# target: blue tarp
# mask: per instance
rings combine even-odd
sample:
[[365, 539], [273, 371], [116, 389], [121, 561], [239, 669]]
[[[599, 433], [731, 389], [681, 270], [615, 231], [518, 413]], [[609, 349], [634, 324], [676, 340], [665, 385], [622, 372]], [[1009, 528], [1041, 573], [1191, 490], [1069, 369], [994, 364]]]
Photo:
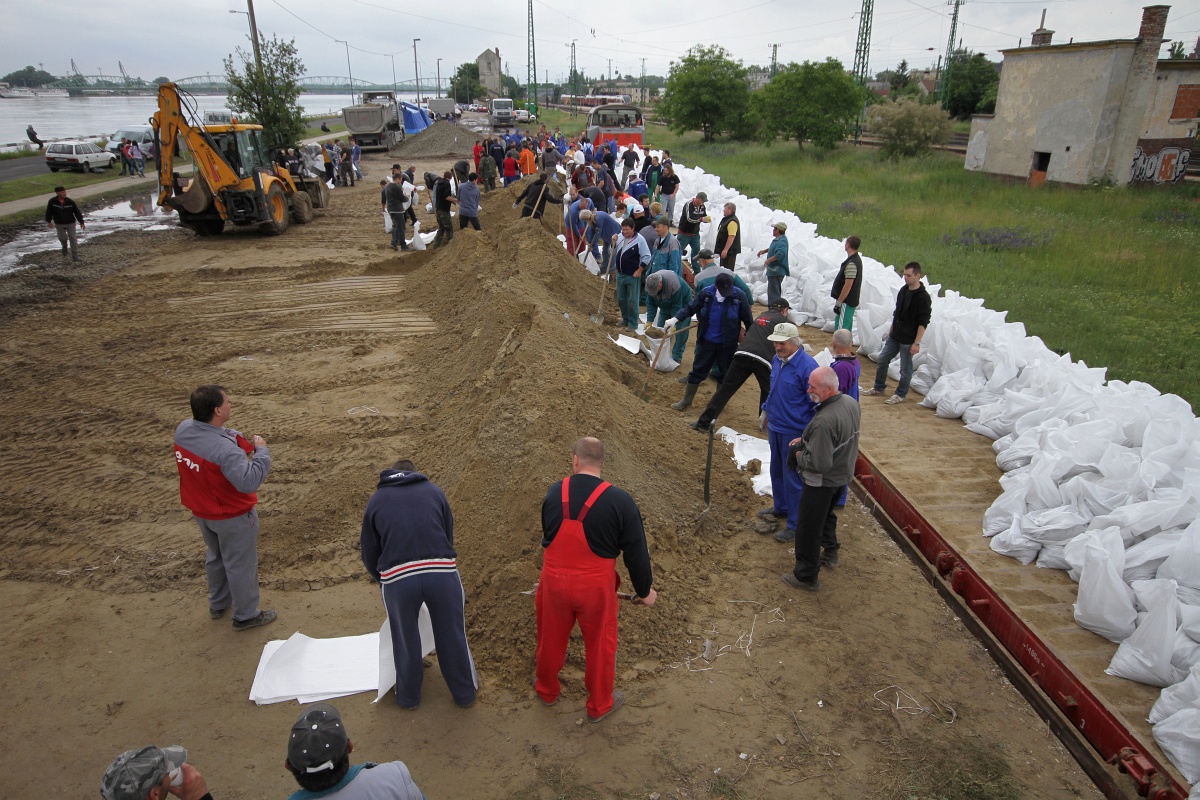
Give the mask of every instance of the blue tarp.
[[404, 102], [402, 104], [403, 108], [404, 124], [406, 135], [417, 133], [424, 130], [432, 124], [429, 113], [415, 104]]

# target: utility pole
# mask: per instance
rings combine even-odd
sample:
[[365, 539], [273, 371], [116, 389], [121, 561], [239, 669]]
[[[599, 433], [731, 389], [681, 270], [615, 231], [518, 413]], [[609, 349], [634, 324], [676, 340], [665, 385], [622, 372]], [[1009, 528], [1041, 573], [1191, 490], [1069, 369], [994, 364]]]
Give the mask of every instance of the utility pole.
[[873, 8], [874, 0], [863, 0], [858, 35], [854, 64], [852, 72], [855, 79], [861, 86], [865, 87], [870, 78], [868, 65], [873, 16]]
[[345, 45], [350, 85], [350, 89], [351, 105], [355, 105], [355, 100], [353, 82], [352, 71], [350, 65], [350, 58], [348, 42], [344, 40], [336, 40], [334, 41]]
[[421, 102], [420, 79], [419, 72], [417, 50], [417, 44], [420, 40], [420, 38], [413, 38], [414, 60], [414, 71], [417, 94], [418, 107]]
[[535, 40], [533, 8], [533, 0], [528, 0], [527, 9], [527, 91], [526, 105], [535, 115], [538, 110], [538, 86], [536, 72], [536, 63]]
[[777, 55], [779, 44], [775, 43], [770, 45], [772, 52], [771, 58], [770, 77], [774, 78], [777, 72]]
[[437, 74], [436, 97], [440, 99], [440, 63], [442, 59], [440, 56], [437, 60]]
[[248, 14], [258, 75], [260, 82], [263, 82], [263, 72], [259, 41], [253, 4], [253, 0], [247, 0]]
[[611, 81], [612, 79], [612, 58], [607, 59], [608, 65], [608, 80]]
[[646, 93], [646, 72], [645, 65], [646, 59], [642, 57], [641, 62], [640, 84], [641, 102], [644, 105], [648, 105], [648, 99]]
[[951, 0], [954, 5], [950, 30], [945, 57], [945, 66], [941, 82], [938, 88], [938, 98], [943, 108], [947, 106], [949, 98], [949, 89], [952, 78], [953, 57], [960, 8], [965, 0]]
[[570, 44], [570, 73], [572, 85], [572, 116], [578, 116], [579, 78], [579, 74], [576, 65], [576, 40], [572, 40]]
[[388, 56], [391, 61], [393, 77], [393, 86], [394, 94], [398, 94], [398, 90], [397, 86], [395, 68], [394, 54], [389, 54]]

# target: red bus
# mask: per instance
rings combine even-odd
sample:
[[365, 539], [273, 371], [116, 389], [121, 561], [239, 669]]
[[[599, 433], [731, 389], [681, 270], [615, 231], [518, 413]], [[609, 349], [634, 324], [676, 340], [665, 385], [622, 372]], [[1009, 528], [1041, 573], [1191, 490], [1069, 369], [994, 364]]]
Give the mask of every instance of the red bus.
[[622, 104], [609, 104], [595, 108], [589, 113], [586, 130], [587, 137], [594, 143], [598, 144], [614, 138], [620, 146], [627, 146], [637, 144], [640, 148], [644, 146], [644, 122], [640, 110], [632, 105]]

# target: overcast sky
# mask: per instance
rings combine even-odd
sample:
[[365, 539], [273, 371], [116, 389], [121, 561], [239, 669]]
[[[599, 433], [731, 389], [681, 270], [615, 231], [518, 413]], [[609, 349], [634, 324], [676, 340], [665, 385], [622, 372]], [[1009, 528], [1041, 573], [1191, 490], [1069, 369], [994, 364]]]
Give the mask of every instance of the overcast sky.
[[[858, 0], [733, 0], [684, 0], [675, 4], [623, 1], [568, 3], [563, 0], [533, 0], [538, 79], [556, 81], [568, 73], [572, 39], [581, 71], [591, 76], [614, 74], [640, 74], [643, 58], [647, 74], [666, 74], [670, 63], [696, 44], [721, 44], [746, 64], [769, 65], [771, 43], [777, 43], [779, 63], [834, 57], [852, 66], [859, 24]], [[461, 63], [474, 60], [485, 48], [499, 48], [507, 72], [524, 82], [527, 68], [527, 3], [520, 0], [455, 0], [420, 4], [389, 0], [253, 0], [260, 33], [294, 39], [309, 76], [347, 75], [346, 40], [354, 78], [386, 83], [392, 80], [393, 55], [397, 80], [413, 79], [413, 40], [416, 36], [422, 82], [432, 84], [440, 57], [443, 80]], [[152, 79], [162, 74], [172, 79], [221, 72], [223, 57], [239, 45], [248, 46], [246, 15], [230, 13], [230, 9], [246, 10], [246, 0], [179, 0], [120, 4], [6, 0], [0, 43], [0, 75], [31, 64], [59, 76], [69, 73], [72, 58], [83, 74], [118, 74], [118, 61], [131, 76]], [[1054, 43], [1136, 37], [1144, 3], [1133, 0], [969, 0], [961, 7], [958, 32], [964, 46], [999, 61], [999, 50], [1025, 44], [1047, 8], [1046, 27], [1056, 31]], [[876, 0], [869, 66], [873, 74], [906, 59], [913, 68], [933, 66], [946, 48], [953, 4], [931, 0]], [[1200, 31], [1200, 0], [1172, 4], [1165, 38], [1184, 41], [1190, 54]]]

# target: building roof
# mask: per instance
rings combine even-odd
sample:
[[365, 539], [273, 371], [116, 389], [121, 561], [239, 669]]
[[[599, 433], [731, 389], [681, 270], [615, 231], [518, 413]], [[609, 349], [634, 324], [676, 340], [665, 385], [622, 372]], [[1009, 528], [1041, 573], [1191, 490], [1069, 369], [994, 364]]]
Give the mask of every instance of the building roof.
[[1100, 49], [1118, 47], [1133, 47], [1140, 43], [1140, 39], [1116, 39], [1085, 42], [1073, 42], [1054, 44], [1022, 46], [1023, 47], [1004, 49], [1000, 51], [1003, 55], [1016, 54], [1024, 54], [1040, 52], [1055, 52], [1088, 49]]

